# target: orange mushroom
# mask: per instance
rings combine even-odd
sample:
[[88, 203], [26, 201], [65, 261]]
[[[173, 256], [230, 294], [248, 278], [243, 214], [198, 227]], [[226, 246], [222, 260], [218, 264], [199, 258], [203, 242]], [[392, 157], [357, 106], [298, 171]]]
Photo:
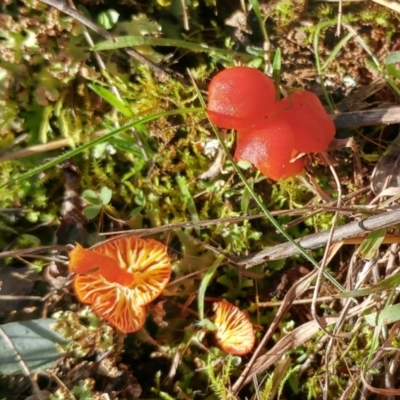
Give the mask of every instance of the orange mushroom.
[[214, 323], [216, 328], [215, 335], [217, 341], [222, 350], [229, 354], [240, 355], [244, 355], [248, 353], [254, 348], [255, 338], [253, 327], [246, 315], [237, 307], [230, 303], [224, 300], [224, 301], [213, 303], [213, 309], [215, 312]]
[[120, 267], [114, 258], [102, 254], [94, 251], [84, 249], [83, 247], [77, 244], [73, 250], [69, 253], [70, 260], [69, 267], [71, 271], [77, 274], [84, 274], [94, 272], [98, 272], [102, 277], [111, 282], [119, 283], [126, 286], [132, 285], [134, 281], [134, 277], [132, 273]]
[[112, 325], [124, 333], [134, 332], [138, 330], [144, 325], [146, 317], [145, 306], [161, 294], [170, 279], [171, 267], [166, 248], [163, 244], [152, 239], [143, 239], [135, 237], [129, 237], [104, 243], [90, 250], [85, 249], [78, 245], [70, 252], [70, 260], [69, 267], [71, 271], [77, 274], [74, 280], [74, 289], [79, 300], [86, 304], [90, 304], [98, 315], [106, 320]]
[[226, 69], [218, 73], [212, 80], [208, 89], [208, 103], [207, 112], [211, 122], [220, 127], [225, 128], [239, 129], [248, 128], [264, 118], [275, 101], [275, 91], [274, 82], [268, 77], [258, 70], [243, 66]]

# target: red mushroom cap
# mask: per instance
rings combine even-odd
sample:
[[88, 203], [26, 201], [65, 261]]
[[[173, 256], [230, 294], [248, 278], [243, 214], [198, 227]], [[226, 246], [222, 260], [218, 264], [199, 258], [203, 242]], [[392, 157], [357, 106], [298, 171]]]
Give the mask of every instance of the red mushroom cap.
[[249, 127], [262, 120], [267, 114], [270, 107], [275, 103], [275, 91], [274, 82], [268, 77], [258, 70], [248, 67], [240, 66], [223, 70], [216, 75], [212, 80], [209, 86], [207, 113], [211, 121], [217, 126], [222, 128], [241, 129]]
[[304, 159], [299, 159], [292, 163], [290, 161], [297, 153], [293, 152], [294, 140], [294, 134], [290, 126], [277, 117], [269, 117], [252, 129], [237, 131], [237, 144], [234, 159], [242, 159], [250, 162], [265, 175], [270, 178], [275, 180], [284, 179], [302, 172], [304, 165]]
[[288, 124], [294, 133], [294, 149], [300, 152], [319, 152], [326, 151], [335, 134], [335, 125], [325, 110], [317, 96], [313, 93], [308, 91], [297, 91], [276, 103], [270, 111], [271, 114]]

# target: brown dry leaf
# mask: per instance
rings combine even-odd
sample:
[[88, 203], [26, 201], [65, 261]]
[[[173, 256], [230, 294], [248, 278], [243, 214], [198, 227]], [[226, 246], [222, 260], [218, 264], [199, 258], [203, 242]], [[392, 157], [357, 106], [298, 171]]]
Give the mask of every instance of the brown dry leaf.
[[300, 326], [284, 337], [271, 349], [260, 357], [255, 363], [250, 372], [250, 375], [254, 373], [257, 374], [264, 371], [280, 359], [285, 354], [289, 351], [303, 344], [312, 338], [317, 333], [320, 331], [320, 323], [324, 328], [334, 323], [338, 320], [338, 317], [328, 317], [326, 318], [320, 318], [319, 323], [316, 321], [310, 321]]
[[390, 145], [386, 153], [379, 160], [375, 167], [371, 176], [371, 188], [376, 195], [380, 193], [387, 188], [392, 187], [400, 188], [400, 134]]
[[38, 394], [34, 394], [27, 397], [26, 398], [25, 400], [50, 400], [51, 396], [52, 396], [51, 392], [50, 392], [46, 390], [40, 390], [40, 395], [41, 397], [39, 398]]
[[165, 321], [164, 318], [166, 315], [166, 311], [164, 310], [164, 306], [165, 300], [161, 301], [160, 301], [153, 306], [151, 310], [153, 317], [154, 322], [159, 326], [163, 328], [164, 327], [168, 326], [168, 322]]
[[0, 267], [0, 296], [15, 296], [15, 300], [1, 302], [0, 316], [4, 317], [4, 316], [13, 311], [22, 309], [25, 304], [26, 307], [27, 303], [25, 300], [20, 300], [19, 296], [26, 296], [31, 294], [34, 284], [34, 280], [29, 278], [30, 271], [29, 267], [18, 268], [13, 268], [3, 264]]
[[[258, 362], [257, 358], [273, 335], [285, 315], [292, 305], [294, 300], [300, 296], [307, 290], [308, 290], [311, 283], [318, 273], [318, 269], [316, 269], [294, 284], [285, 296], [284, 300], [279, 308], [275, 317], [257, 348], [248, 364], [247, 364], [245, 369], [232, 387], [232, 393], [237, 393], [243, 385], [250, 381], [252, 376], [250, 372], [254, 370], [254, 364]], [[279, 357], [281, 357], [281, 353], [279, 353]]]

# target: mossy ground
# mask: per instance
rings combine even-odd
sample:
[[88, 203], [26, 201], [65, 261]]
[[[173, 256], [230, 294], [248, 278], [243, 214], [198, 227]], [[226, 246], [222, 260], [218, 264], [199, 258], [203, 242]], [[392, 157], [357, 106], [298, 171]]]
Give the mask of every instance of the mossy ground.
[[[251, 218], [264, 212], [258, 204], [263, 204], [294, 239], [331, 228], [338, 195], [337, 183], [321, 155], [310, 156], [306, 173], [286, 181], [272, 182], [252, 168], [240, 166], [247, 188], [201, 108], [211, 76], [223, 68], [243, 63], [266, 70], [274, 61], [274, 76], [285, 92], [302, 87], [318, 94], [331, 113], [373, 109], [398, 102], [400, 73], [385, 64], [386, 56], [398, 50], [398, 17], [392, 10], [370, 2], [344, 3], [341, 31], [337, 37], [337, 3], [276, 0], [272, 2], [192, 1], [81, 1], [75, 3], [89, 18], [120, 34], [148, 36], [150, 44], [137, 48], [147, 57], [172, 73], [166, 78], [161, 78], [120, 50], [97, 52], [105, 64], [103, 71], [86, 41], [82, 24], [37, 0], [5, 0], [0, 6], [0, 267], [0, 295], [4, 295], [14, 273], [21, 275], [10, 295], [42, 296], [43, 302], [0, 300], [2, 324], [58, 315], [58, 330], [73, 341], [66, 354], [53, 370], [34, 377], [43, 394], [53, 399], [245, 399], [304, 399], [375, 398], [361, 377], [378, 390], [398, 388], [397, 323], [374, 327], [365, 322], [362, 308], [344, 315], [344, 300], [336, 300], [337, 288], [325, 279], [319, 289], [316, 314], [323, 318], [343, 314], [343, 324], [325, 327], [337, 340], [322, 331], [285, 349], [275, 362], [238, 391], [235, 385], [251, 356], [231, 358], [218, 349], [212, 335], [197, 326], [200, 301], [209, 317], [212, 302], [223, 298], [246, 310], [256, 329], [258, 343], [276, 317], [279, 306], [290, 288], [315, 267], [302, 256], [260, 263], [247, 270], [236, 261], [285, 240], [265, 217]], [[173, 264], [173, 277], [163, 296], [150, 306], [144, 331], [123, 337], [77, 302], [68, 280], [65, 247], [34, 252], [38, 247], [81, 243], [87, 247], [103, 239], [102, 233], [137, 230], [167, 244]], [[328, 154], [341, 184], [342, 202], [337, 225], [354, 220], [374, 196], [368, 191], [372, 170], [398, 132], [397, 126], [379, 126], [338, 129], [337, 139], [355, 138], [355, 148], [339, 147]], [[368, 286], [397, 272], [397, 247], [383, 244], [372, 254], [373, 273], [356, 282], [358, 272], [369, 267], [353, 246], [344, 246], [329, 260], [327, 270], [335, 280], [349, 290], [357, 285]], [[279, 347], [285, 337], [315, 319], [309, 303], [293, 305], [285, 312], [262, 353]], [[0, 383], [0, 399], [27, 399], [33, 390], [28, 379], [17, 376], [2, 376]], [[235, 147], [235, 132], [220, 130], [219, 135], [230, 153]], [[216, 267], [203, 300], [198, 290], [207, 271]], [[175, 224], [210, 220], [221, 221], [192, 227]], [[386, 291], [375, 294], [383, 304], [387, 300]], [[173, 45], [173, 39], [186, 41], [185, 48]], [[168, 46], [160, 46], [159, 38], [172, 39]], [[311, 297], [315, 280], [302, 297]], [[91, 31], [95, 44], [105, 39]], [[321, 262], [322, 248], [311, 255]], [[393, 292], [387, 305], [397, 302]], [[121, 132], [101, 138], [118, 128]], [[263, 52], [268, 39], [270, 52]], [[207, 44], [200, 52], [198, 44]]]

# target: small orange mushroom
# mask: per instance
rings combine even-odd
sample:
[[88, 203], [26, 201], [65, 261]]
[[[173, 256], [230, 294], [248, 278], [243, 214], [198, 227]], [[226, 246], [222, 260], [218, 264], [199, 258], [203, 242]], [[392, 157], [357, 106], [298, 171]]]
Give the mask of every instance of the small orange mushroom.
[[71, 271], [77, 274], [83, 274], [97, 272], [105, 279], [111, 282], [119, 283], [126, 286], [132, 285], [134, 281], [134, 277], [132, 273], [120, 267], [116, 259], [105, 255], [95, 251], [87, 250], [78, 244], [69, 254], [70, 260], [69, 267]]
[[152, 239], [143, 239], [135, 237], [126, 238], [113, 240], [102, 244], [90, 250], [85, 249], [78, 245], [70, 252], [70, 260], [69, 267], [71, 271], [77, 274], [73, 286], [79, 300], [86, 304], [90, 304], [98, 315], [105, 319], [112, 325], [124, 333], [134, 332], [140, 329], [145, 323], [146, 314], [144, 306], [148, 304], [161, 294], [170, 279], [171, 267], [166, 248], [163, 244]]
[[244, 313], [239, 308], [224, 300], [224, 301], [213, 303], [213, 309], [215, 312], [214, 323], [216, 328], [215, 335], [217, 341], [222, 350], [229, 354], [240, 355], [244, 355], [248, 353], [253, 349], [255, 341], [255, 336], [252, 324]]

